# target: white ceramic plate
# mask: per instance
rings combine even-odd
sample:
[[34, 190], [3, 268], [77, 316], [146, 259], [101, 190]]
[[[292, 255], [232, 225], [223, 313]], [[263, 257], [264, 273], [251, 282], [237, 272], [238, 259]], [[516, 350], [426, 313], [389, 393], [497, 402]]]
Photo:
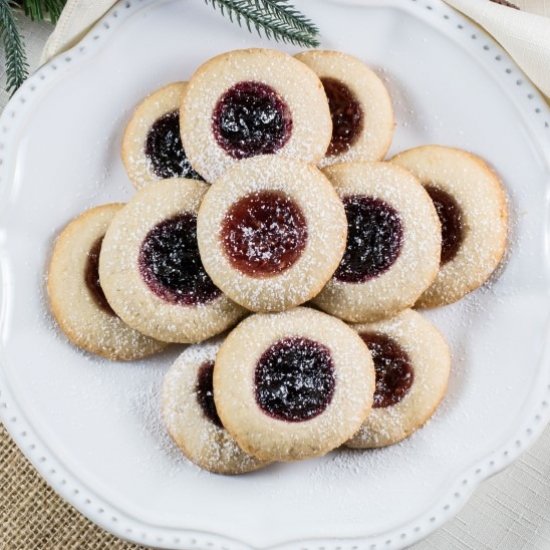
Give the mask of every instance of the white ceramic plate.
[[451, 340], [454, 361], [449, 394], [434, 419], [411, 439], [395, 447], [374, 452], [338, 452], [317, 460], [277, 466], [243, 477], [221, 477], [202, 472], [181, 457], [160, 425], [158, 395], [161, 378], [177, 351], [136, 364], [114, 364], [81, 353], [68, 344], [52, 322], [44, 297], [44, 274], [54, 236], [70, 218], [89, 206], [130, 197], [133, 192], [119, 158], [120, 136], [133, 106], [147, 93], [168, 82], [187, 78], [198, 64], [220, 51], [253, 45], [273, 46], [234, 27], [198, 0], [133, 0], [121, 3], [74, 49], [40, 69], [15, 96], [0, 119], [1, 327], [0, 413], [10, 433], [49, 484], [85, 515], [121, 537], [162, 548], [239, 549], [253, 547], [349, 549], [401, 548], [423, 537], [455, 514], [481, 480], [510, 463], [540, 433], [548, 418], [550, 391], [547, 353], [550, 281], [547, 234], [550, 173], [550, 113], [538, 93], [491, 39], [438, 0], [380, 0], [353, 4], [344, 2], [296, 2], [323, 30], [323, 46], [353, 53], [378, 69], [392, 92], [398, 124], [392, 152], [431, 142], [463, 147], [486, 157], [501, 174], [510, 194], [513, 225], [509, 260], [497, 281], [458, 304], [429, 314]]

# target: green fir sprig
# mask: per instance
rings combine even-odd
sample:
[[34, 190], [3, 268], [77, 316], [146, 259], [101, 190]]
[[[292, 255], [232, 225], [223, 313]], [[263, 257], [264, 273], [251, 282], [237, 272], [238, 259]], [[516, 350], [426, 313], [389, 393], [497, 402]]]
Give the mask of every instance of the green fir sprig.
[[5, 57], [6, 81], [6, 90], [12, 95], [28, 76], [28, 65], [24, 42], [17, 25], [17, 16], [22, 13], [36, 21], [50, 20], [54, 24], [58, 19], [67, 0], [0, 0], [0, 31]]
[[21, 4], [26, 15], [35, 21], [42, 21], [47, 19], [54, 24], [59, 18], [67, 0], [20, 0], [18, 4]]
[[220, 10], [223, 15], [227, 14], [230, 20], [235, 22], [242, 27], [244, 23], [251, 33], [254, 29], [261, 37], [262, 33], [268, 38], [305, 47], [315, 47], [319, 45], [319, 29], [287, 0], [205, 0], [205, 2]]
[[23, 39], [18, 29], [15, 14], [16, 3], [12, 0], [0, 0], [0, 33], [5, 55], [6, 85], [7, 91], [13, 93], [22, 83], [28, 75], [28, 66]]

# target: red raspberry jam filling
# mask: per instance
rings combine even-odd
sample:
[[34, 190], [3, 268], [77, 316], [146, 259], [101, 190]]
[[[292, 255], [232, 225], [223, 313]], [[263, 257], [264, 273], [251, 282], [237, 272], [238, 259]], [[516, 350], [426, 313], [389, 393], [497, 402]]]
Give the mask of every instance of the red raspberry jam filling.
[[87, 258], [84, 275], [86, 285], [90, 292], [97, 306], [108, 314], [114, 316], [116, 315], [109, 304], [105, 296], [99, 281], [99, 257], [103, 240], [103, 236], [95, 241], [88, 253]]
[[441, 224], [442, 238], [441, 266], [452, 260], [456, 255], [463, 241], [463, 235], [462, 212], [457, 202], [451, 195], [437, 187], [428, 184], [425, 188], [432, 200], [436, 209]]
[[333, 128], [331, 141], [326, 155], [338, 155], [347, 151], [356, 141], [363, 129], [363, 112], [360, 104], [353, 92], [343, 83], [335, 78], [325, 77], [321, 79], [328, 102], [331, 115]]
[[237, 159], [247, 158], [258, 155], [275, 153], [285, 145], [289, 139], [292, 131], [292, 119], [289, 107], [274, 89], [263, 83], [252, 81], [244, 81], [236, 84], [226, 91], [221, 97], [215, 107], [212, 118], [212, 129], [218, 145], [231, 157]]
[[213, 394], [213, 379], [214, 361], [209, 361], [200, 366], [198, 372], [197, 381], [195, 389], [197, 400], [204, 414], [212, 423], [221, 428], [223, 427], [217, 412]]
[[409, 391], [414, 381], [414, 371], [407, 353], [392, 339], [385, 335], [377, 333], [362, 333], [361, 337], [371, 352], [375, 368], [376, 378], [373, 408], [383, 408], [395, 405], [402, 400]]
[[225, 254], [236, 269], [249, 276], [258, 278], [276, 275], [291, 267], [300, 257], [306, 245], [308, 234], [305, 216], [300, 208], [290, 197], [279, 191], [263, 191], [250, 194], [236, 201], [228, 211], [223, 221], [221, 233]]
[[179, 112], [176, 110], [162, 116], [153, 123], [147, 135], [145, 145], [145, 154], [151, 163], [152, 171], [157, 177], [165, 179], [169, 178], [178, 177], [204, 181], [202, 177], [193, 169], [187, 157], [183, 148], [180, 135]]
[[348, 283], [363, 283], [382, 274], [392, 266], [399, 256], [403, 241], [403, 226], [399, 215], [395, 209], [385, 202], [376, 198], [360, 195], [353, 195], [343, 198], [348, 224], [348, 232], [346, 250], [343, 258], [335, 274], [337, 280]]
[[139, 270], [143, 279], [154, 294], [170, 303], [184, 305], [196, 305], [209, 302], [220, 296], [221, 292], [214, 284], [204, 269], [199, 254], [196, 232], [196, 215], [191, 213], [184, 213], [163, 221], [149, 231], [141, 246], [138, 261]]
[[289, 337], [275, 343], [265, 351], [258, 361], [255, 371], [255, 392], [256, 402], [263, 412], [279, 421], [300, 422], [312, 419], [322, 413], [331, 402], [335, 388], [335, 378], [332, 357], [329, 349], [320, 343], [301, 337]]

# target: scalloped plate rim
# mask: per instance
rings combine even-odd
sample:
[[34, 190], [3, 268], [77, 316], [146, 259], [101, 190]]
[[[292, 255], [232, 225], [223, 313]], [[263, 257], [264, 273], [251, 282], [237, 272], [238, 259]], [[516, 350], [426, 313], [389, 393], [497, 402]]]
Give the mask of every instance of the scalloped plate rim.
[[[88, 518], [109, 532], [134, 543], [168, 549], [193, 548], [218, 548], [222, 550], [250, 548], [246, 543], [210, 532], [160, 528], [137, 521], [106, 502], [92, 489], [87, 487], [50, 452], [47, 445], [26, 420], [24, 413], [11, 393], [4, 371], [0, 368], [0, 418], [16, 444], [50, 486], [63, 498]], [[283, 550], [300, 547], [316, 546], [357, 549], [359, 544], [390, 549], [403, 548], [424, 538], [458, 513], [481, 482], [512, 464], [540, 435], [550, 420], [550, 369], [539, 369], [530, 398], [537, 392], [540, 400], [534, 426], [523, 417], [516, 434], [491, 453], [465, 469], [452, 485], [430, 509], [417, 515], [415, 520], [387, 532], [368, 537], [341, 539], [313, 538], [293, 540], [267, 548]], [[101, 33], [109, 33], [143, 8], [152, 5], [156, 0], [120, 0], [75, 46], [46, 63], [27, 80], [6, 106], [0, 118], [0, 145], [10, 131], [10, 125], [20, 109], [24, 112], [32, 102], [24, 98], [38, 89], [41, 81], [46, 80], [46, 73], [52, 70], [57, 73], [56, 85], [75, 55], [85, 54], [84, 61], [92, 53], [102, 48]], [[540, 94], [506, 52], [486, 33], [440, 0], [431, 0], [431, 4], [435, 4], [462, 22], [465, 28], [470, 28], [483, 35], [518, 74], [522, 75], [526, 82], [525, 88], [543, 104], [539, 109], [550, 121], [550, 110]], [[5, 238], [0, 224], [0, 335], [5, 324], [6, 311], [10, 306], [6, 265], [9, 259], [2, 246]], [[359, 0], [324, 0], [329, 3], [369, 7], [369, 2]], [[534, 114], [530, 129], [550, 145], [550, 133], [536, 127]], [[411, 12], [410, 3], [420, 8], [416, 0], [410, 0], [407, 7], [395, 0], [382, 4]], [[4, 146], [0, 151], [0, 184], [6, 171], [4, 159], [9, 146]], [[546, 344], [540, 363], [550, 365], [550, 347]], [[0, 196], [5, 198], [12, 188], [3, 184], [0, 188]], [[92, 497], [99, 506], [91, 510]], [[550, 165], [550, 153], [546, 156], [547, 170]], [[544, 381], [538, 392], [536, 387], [543, 377]], [[519, 108], [517, 98], [509, 98]], [[370, 4], [381, 5], [380, 0], [375, 0]], [[550, 325], [546, 330], [550, 340]], [[116, 512], [120, 517], [113, 521]], [[9, 201], [2, 201], [2, 208]]]

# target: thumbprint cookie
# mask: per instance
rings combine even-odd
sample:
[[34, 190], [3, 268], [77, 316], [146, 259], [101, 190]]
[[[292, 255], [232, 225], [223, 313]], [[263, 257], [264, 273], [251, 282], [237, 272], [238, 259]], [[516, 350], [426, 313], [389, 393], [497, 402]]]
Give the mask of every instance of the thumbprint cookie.
[[219, 340], [189, 347], [183, 352], [168, 371], [164, 379], [162, 395], [162, 409], [164, 422], [171, 437], [187, 458], [202, 468], [215, 473], [226, 474], [240, 474], [255, 470], [265, 465], [266, 463], [244, 452], [223, 427], [217, 412], [213, 394], [213, 373], [215, 357], [221, 343]]
[[500, 262], [505, 252], [507, 237], [507, 204], [505, 192], [499, 178], [483, 159], [467, 152], [449, 147], [431, 145], [411, 149], [397, 155], [391, 162], [410, 170], [419, 179], [432, 199], [441, 222], [442, 240], [441, 266], [436, 279], [416, 303], [420, 307], [433, 307], [453, 303], [480, 286], [488, 279]]
[[448, 346], [440, 332], [427, 320], [418, 313], [409, 309], [390, 319], [376, 323], [353, 326], [370, 349], [375, 366], [376, 378], [373, 407], [362, 427], [346, 445], [355, 448], [370, 448], [387, 446], [402, 440], [424, 424], [433, 414], [446, 392], [450, 371], [450, 354]]
[[408, 307], [412, 306], [433, 281], [438, 271], [441, 251], [441, 231], [436, 211], [429, 196], [414, 176], [407, 171], [389, 163], [344, 163], [328, 167], [323, 171], [331, 181], [344, 204], [348, 226], [347, 246], [342, 260], [332, 278], [314, 301], [317, 306], [329, 313], [351, 322], [370, 322], [391, 316]]
[[394, 130], [394, 116], [390, 96], [381, 79], [359, 59], [341, 52], [321, 50], [311, 50], [295, 55], [297, 59], [308, 66], [319, 76], [328, 100], [332, 121], [332, 138], [325, 157], [321, 162], [321, 167], [338, 162], [353, 161], [374, 161], [382, 159], [390, 146]]
[[201, 176], [193, 169], [182, 146], [180, 133], [179, 110], [187, 83], [182, 81], [168, 85], [151, 94], [140, 103], [135, 110], [126, 128], [122, 143], [122, 158], [128, 175], [133, 184], [138, 188], [157, 181], [176, 177], [202, 180]]
[[270, 156], [264, 156], [242, 161], [230, 169], [210, 187], [199, 210], [197, 229], [200, 254], [206, 271], [218, 287], [234, 301], [253, 311], [280, 311], [305, 302], [315, 296], [332, 276], [344, 253], [347, 227], [344, 208], [332, 185], [320, 171], [314, 167], [298, 161]]
[[316, 310], [305, 308], [298, 308], [282, 313], [253, 315], [239, 324], [229, 335], [218, 352], [214, 369], [214, 398], [222, 423], [245, 451], [264, 460], [292, 461], [325, 454], [350, 438], [361, 426], [371, 408], [374, 389], [374, 367], [369, 350], [356, 332], [341, 321]]
[[196, 235], [197, 212], [208, 185], [194, 180], [170, 179], [140, 189], [134, 197], [114, 218], [105, 236], [101, 252], [99, 270], [101, 284], [112, 308], [126, 323], [142, 333], [162, 341], [182, 343], [196, 343], [222, 332], [238, 321], [245, 311], [226, 297], [212, 281], [204, 269], [199, 254]]
[[270, 49], [248, 49], [231, 51], [215, 57], [199, 67], [190, 80], [182, 105], [180, 122], [183, 145], [192, 164], [207, 181], [214, 181], [231, 165], [241, 159], [261, 155], [274, 154], [297, 159], [316, 164], [322, 159], [330, 142], [332, 129], [329, 107], [320, 80], [311, 69], [288, 54]]
[[59, 326], [73, 344], [84, 350], [112, 360], [133, 360], [142, 358], [162, 350], [165, 344], [143, 335], [126, 325], [115, 313], [109, 304], [99, 282], [98, 267], [100, 251], [105, 233], [115, 214], [123, 208], [124, 204], [106, 204], [86, 211], [70, 222], [56, 239], [49, 267], [47, 288], [52, 312]]

